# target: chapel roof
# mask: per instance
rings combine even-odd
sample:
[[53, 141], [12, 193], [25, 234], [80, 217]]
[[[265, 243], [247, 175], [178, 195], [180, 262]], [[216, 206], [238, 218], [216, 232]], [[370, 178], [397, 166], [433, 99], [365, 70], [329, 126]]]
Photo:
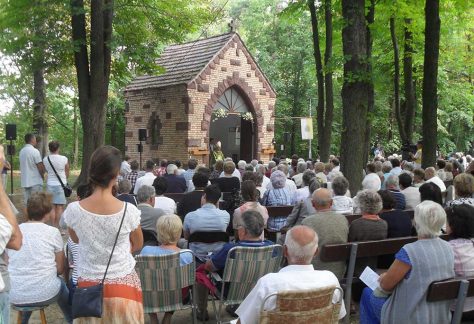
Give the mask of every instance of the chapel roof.
[[[234, 32], [232, 32], [185, 43], [167, 46], [156, 63], [165, 69], [165, 73], [158, 75], [146, 75], [137, 77], [126, 87], [125, 91], [140, 90], [150, 88], [162, 88], [182, 84], [188, 84], [202, 73], [202, 72], [225, 47], [229, 43], [235, 39], [243, 43], [238, 34]], [[270, 83], [266, 80], [271, 87]]]

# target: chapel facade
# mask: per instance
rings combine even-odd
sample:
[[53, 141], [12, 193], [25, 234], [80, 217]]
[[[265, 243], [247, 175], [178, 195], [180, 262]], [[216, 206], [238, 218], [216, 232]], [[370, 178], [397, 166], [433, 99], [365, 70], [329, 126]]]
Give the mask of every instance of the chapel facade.
[[164, 73], [157, 76], [140, 76], [133, 80], [125, 89], [125, 120], [126, 124], [125, 137], [125, 152], [133, 159], [139, 159], [138, 143], [138, 129], [147, 129], [147, 138], [143, 145], [143, 162], [147, 159], [179, 159], [185, 163], [189, 157], [194, 157], [201, 163], [208, 164], [210, 159], [209, 138], [221, 142], [223, 154], [236, 160], [243, 159], [248, 161], [253, 158], [266, 161], [273, 157], [274, 117], [276, 94], [273, 88], [237, 33], [233, 32], [184, 44], [173, 45], [166, 48], [157, 63], [164, 68]]

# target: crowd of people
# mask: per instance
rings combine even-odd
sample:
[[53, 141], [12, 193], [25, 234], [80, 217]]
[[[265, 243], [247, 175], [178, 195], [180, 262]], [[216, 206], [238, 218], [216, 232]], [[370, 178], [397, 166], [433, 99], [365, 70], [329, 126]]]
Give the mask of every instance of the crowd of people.
[[[266, 163], [256, 160], [235, 162], [229, 158], [219, 159], [211, 166], [201, 165], [193, 158], [185, 162], [186, 169], [179, 160], [147, 160], [143, 171], [139, 169], [138, 163], [111, 146], [100, 147], [91, 156], [88, 183], [77, 187], [77, 199], [68, 203], [64, 193], [69, 171], [68, 159], [59, 154], [59, 141], [49, 142], [50, 155], [41, 159], [34, 135], [27, 134], [20, 155], [21, 178], [26, 208], [27, 221], [19, 226], [5, 191], [0, 189], [0, 248], [3, 253], [0, 264], [4, 287], [0, 284], [0, 304], [4, 323], [9, 323], [9, 303], [19, 306], [41, 306], [58, 303], [67, 323], [72, 322], [71, 306], [75, 289], [93, 286], [101, 282], [105, 272], [102, 318], [77, 318], [74, 323], [116, 322], [139, 323], [145, 320], [140, 279], [135, 270], [135, 255], [158, 256], [178, 252], [188, 247], [194, 254], [183, 253], [180, 260], [182, 265], [195, 262], [199, 272], [223, 272], [230, 249], [237, 246], [258, 247], [276, 244], [266, 238], [265, 231], [281, 233], [276, 243], [284, 245], [285, 265], [279, 272], [263, 276], [240, 305], [225, 309], [241, 323], [258, 323], [259, 311], [266, 295], [284, 290], [302, 290], [339, 285], [347, 271], [345, 262], [323, 262], [318, 254], [318, 248], [328, 244], [381, 240], [394, 237], [417, 236], [418, 241], [405, 245], [396, 255], [357, 259], [355, 272], [357, 276], [368, 266], [374, 269], [389, 269], [380, 276], [379, 288], [374, 291], [363, 285], [354, 285], [352, 299], [359, 303], [360, 323], [431, 322], [447, 322], [450, 316], [451, 302], [426, 303], [426, 291], [431, 281], [474, 275], [474, 166], [471, 156], [454, 156], [446, 160], [440, 159], [435, 166], [422, 169], [418, 154], [411, 163], [394, 154], [385, 160], [380, 153], [366, 165], [360, 192], [350, 193], [348, 180], [344, 177], [337, 157], [331, 156], [328, 162], [307, 160], [294, 156], [290, 159], [274, 158]], [[197, 315], [202, 321], [210, 318], [207, 309], [208, 286], [196, 282]], [[195, 233], [210, 232], [225, 234], [231, 240], [208, 243], [188, 241]], [[267, 206], [293, 206], [289, 216], [269, 217]], [[356, 310], [341, 305], [339, 319]], [[474, 308], [474, 301], [470, 300], [465, 304], [466, 317]], [[173, 312], [166, 312], [161, 320], [170, 324]], [[274, 298], [263, 307], [268, 310], [276, 308]], [[159, 314], [149, 314], [151, 323], [159, 323]], [[31, 313], [22, 312], [22, 322], [27, 323]], [[332, 300], [336, 303], [342, 298], [336, 289]], [[350, 223], [346, 215], [361, 215]], [[440, 234], [448, 234], [448, 241], [440, 239]], [[47, 173], [46, 191], [42, 186]], [[414, 210], [413, 221], [407, 210]], [[65, 252], [63, 241], [67, 241]]]

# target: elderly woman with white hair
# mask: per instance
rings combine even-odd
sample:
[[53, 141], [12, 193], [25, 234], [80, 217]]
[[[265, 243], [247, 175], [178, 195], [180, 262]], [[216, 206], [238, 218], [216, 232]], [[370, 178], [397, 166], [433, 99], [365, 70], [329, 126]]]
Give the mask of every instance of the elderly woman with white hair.
[[[271, 175], [270, 180], [272, 185], [271, 188], [266, 191], [262, 200], [264, 206], [288, 206], [294, 204], [294, 196], [286, 186], [286, 176], [281, 170], [275, 170]], [[267, 228], [274, 231], [278, 231], [285, 225], [286, 221], [286, 217], [273, 217], [268, 220]]]
[[414, 219], [418, 237], [417, 241], [406, 245], [395, 255], [395, 260], [387, 272], [382, 274], [379, 279], [379, 286], [374, 292], [369, 288], [364, 289], [360, 307], [360, 323], [450, 323], [450, 301], [426, 302], [426, 296], [429, 285], [433, 282], [454, 277], [454, 255], [450, 244], [439, 238], [440, 230], [446, 223], [446, 213], [440, 205], [431, 201], [425, 201], [416, 206]]
[[[157, 239], [161, 246], [145, 246], [139, 255], [146, 256], [157, 256], [166, 255], [182, 251], [177, 245], [182, 233], [183, 227], [180, 217], [174, 214], [168, 214], [160, 217], [156, 224]], [[180, 265], [183, 266], [193, 262], [193, 254], [189, 252], [180, 253]], [[166, 312], [162, 321], [163, 324], [170, 324], [173, 312]], [[150, 313], [150, 323], [155, 324], [159, 323], [157, 313]], [[188, 290], [183, 288], [183, 298], [187, 297]]]
[[345, 214], [352, 214], [354, 205], [353, 203], [353, 199], [347, 196], [346, 195], [347, 191], [349, 187], [349, 183], [347, 179], [343, 176], [338, 176], [333, 179], [332, 185], [333, 195], [334, 193], [333, 199], [333, 203], [331, 208], [338, 213]]
[[[358, 201], [358, 205], [361, 211], [362, 217], [353, 221], [349, 226], [348, 242], [354, 242], [380, 240], [387, 238], [388, 232], [388, 226], [387, 222], [379, 217], [379, 214], [383, 207], [382, 199], [376, 191], [372, 190], [362, 190], [357, 194], [356, 199]], [[376, 256], [371, 258], [358, 258], [356, 262], [355, 271], [355, 275], [358, 277], [367, 265], [373, 269], [377, 268], [377, 260]], [[363, 285], [355, 285], [353, 289], [353, 297], [356, 302], [358, 301], [362, 292]]]

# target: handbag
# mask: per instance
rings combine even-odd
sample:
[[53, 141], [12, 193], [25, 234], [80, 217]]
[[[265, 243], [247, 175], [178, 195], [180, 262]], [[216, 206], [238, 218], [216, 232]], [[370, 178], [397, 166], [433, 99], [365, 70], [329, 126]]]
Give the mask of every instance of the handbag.
[[47, 158], [49, 163], [53, 170], [61, 185], [64, 191], [65, 197], [70, 197], [73, 191], [70, 185], [66, 183], [66, 185], [65, 186], [58, 174], [50, 160], [50, 159], [49, 155]]
[[107, 265], [103, 278], [99, 284], [92, 286], [82, 288], [76, 287], [73, 297], [72, 302], [72, 315], [74, 319], [82, 317], [94, 317], [101, 318], [102, 314], [103, 302], [103, 287], [110, 263], [113, 255], [122, 226], [125, 216], [127, 208], [128, 203], [125, 203], [125, 207], [123, 215], [121, 221], [110, 256]]

